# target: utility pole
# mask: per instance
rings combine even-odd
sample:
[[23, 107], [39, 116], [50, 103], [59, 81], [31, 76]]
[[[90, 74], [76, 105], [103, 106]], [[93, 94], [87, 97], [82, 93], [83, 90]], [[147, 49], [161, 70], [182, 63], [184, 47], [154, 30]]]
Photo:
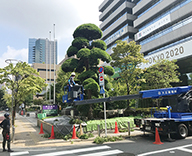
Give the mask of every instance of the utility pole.
[[56, 75], [55, 69], [56, 71], [55, 66], [55, 62], [56, 56], [55, 57], [56, 53], [55, 49], [56, 51], [55, 44], [55, 25], [54, 23], [53, 27], [54, 41], [54, 93], [53, 100], [53, 104], [55, 104], [55, 73]]
[[49, 101], [51, 105], [51, 31], [49, 32], [50, 34], [50, 41], [49, 42], [50, 46], [49, 51], [50, 49], [49, 53], [50, 51], [50, 63], [49, 61], [50, 65], [50, 72], [49, 70], [50, 74], [49, 80], [50, 84], [50, 88], [49, 95]]

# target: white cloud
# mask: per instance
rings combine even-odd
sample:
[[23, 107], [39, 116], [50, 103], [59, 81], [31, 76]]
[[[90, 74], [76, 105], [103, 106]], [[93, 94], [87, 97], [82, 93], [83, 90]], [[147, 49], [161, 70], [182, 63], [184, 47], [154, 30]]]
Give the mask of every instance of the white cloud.
[[19, 49], [17, 50], [9, 46], [7, 46], [7, 51], [4, 53], [3, 54], [0, 59], [0, 68], [2, 68], [8, 65], [5, 61], [5, 60], [10, 59], [15, 59], [25, 62], [29, 61], [28, 60], [28, 49]]
[[[55, 24], [55, 35], [58, 42], [58, 52], [59, 60], [63, 60], [59, 57], [65, 56], [66, 51], [70, 45], [72, 41], [72, 35], [77, 26], [86, 23], [95, 23], [98, 27], [101, 22], [99, 22], [99, 6], [104, 0], [14, 0], [1, 0], [0, 11], [0, 28], [2, 27], [4, 29], [0, 29], [1, 36], [5, 36], [2, 40], [0, 54], [4, 55], [2, 49], [9, 45], [13, 47], [17, 46], [17, 49], [21, 49], [21, 51], [23, 47], [28, 47], [28, 38], [49, 38], [49, 33], [50, 29], [53, 33], [53, 24]], [[25, 55], [29, 54], [27, 51]], [[53, 34], [51, 38], [53, 39]], [[25, 41], [27, 42], [20, 42]]]

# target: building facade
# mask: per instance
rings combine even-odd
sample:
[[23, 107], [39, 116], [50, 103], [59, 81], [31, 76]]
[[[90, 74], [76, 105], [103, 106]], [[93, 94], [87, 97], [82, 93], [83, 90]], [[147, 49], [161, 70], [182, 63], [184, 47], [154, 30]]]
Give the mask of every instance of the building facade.
[[111, 48], [115, 45], [115, 40], [128, 40], [126, 41], [134, 40], [141, 45], [141, 52], [149, 62], [147, 64], [143, 64], [143, 68], [154, 64], [157, 60], [162, 59], [166, 59], [171, 60], [176, 59], [178, 64], [180, 68], [180, 73], [184, 74], [192, 72], [192, 55], [191, 51], [192, 39], [192, 28], [191, 30], [192, 22], [192, 0], [104, 0], [102, 4], [98, 7], [101, 14], [99, 17], [100, 21], [102, 21], [100, 27], [103, 32], [103, 39], [106, 43], [108, 48], [107, 51], [110, 55], [112, 52]]
[[40, 39], [30, 38], [29, 41], [29, 50], [28, 59], [28, 63], [32, 64], [33, 63], [37, 63], [54, 64], [54, 52], [55, 54], [55, 64], [57, 64], [57, 41], [50, 41], [47, 39]]

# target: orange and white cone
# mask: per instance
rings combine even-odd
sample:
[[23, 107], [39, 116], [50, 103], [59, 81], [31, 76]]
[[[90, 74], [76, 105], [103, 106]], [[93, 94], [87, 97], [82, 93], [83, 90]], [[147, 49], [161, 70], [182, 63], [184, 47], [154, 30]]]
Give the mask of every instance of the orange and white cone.
[[48, 139], [55, 139], [54, 132], [54, 126], [52, 126], [51, 137]]
[[115, 132], [113, 133], [119, 133], [118, 129], [117, 122], [115, 122]]
[[41, 122], [40, 133], [38, 134], [44, 134], [43, 129], [43, 124]]
[[163, 144], [160, 139], [159, 134], [157, 128], [156, 129], [155, 138], [155, 142], [152, 143], [155, 144], [160, 144], [158, 145]]
[[72, 139], [78, 139], [78, 137], [76, 135], [75, 125], [74, 124], [73, 131]]

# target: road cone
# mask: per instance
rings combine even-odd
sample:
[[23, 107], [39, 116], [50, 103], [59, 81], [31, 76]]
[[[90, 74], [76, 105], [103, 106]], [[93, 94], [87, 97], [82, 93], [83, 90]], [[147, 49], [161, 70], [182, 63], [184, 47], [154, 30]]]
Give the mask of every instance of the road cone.
[[75, 125], [74, 124], [73, 131], [72, 139], [78, 139], [78, 137], [76, 135]]
[[51, 137], [48, 139], [55, 139], [54, 132], [54, 126], [52, 126]]
[[40, 133], [38, 134], [44, 134], [43, 129], [43, 124], [41, 122]]
[[118, 129], [117, 122], [115, 122], [115, 132], [113, 133], [119, 133]]
[[156, 127], [155, 138], [155, 142], [152, 143], [155, 144], [160, 144], [158, 145], [163, 144], [160, 139], [159, 134], [157, 129]]

